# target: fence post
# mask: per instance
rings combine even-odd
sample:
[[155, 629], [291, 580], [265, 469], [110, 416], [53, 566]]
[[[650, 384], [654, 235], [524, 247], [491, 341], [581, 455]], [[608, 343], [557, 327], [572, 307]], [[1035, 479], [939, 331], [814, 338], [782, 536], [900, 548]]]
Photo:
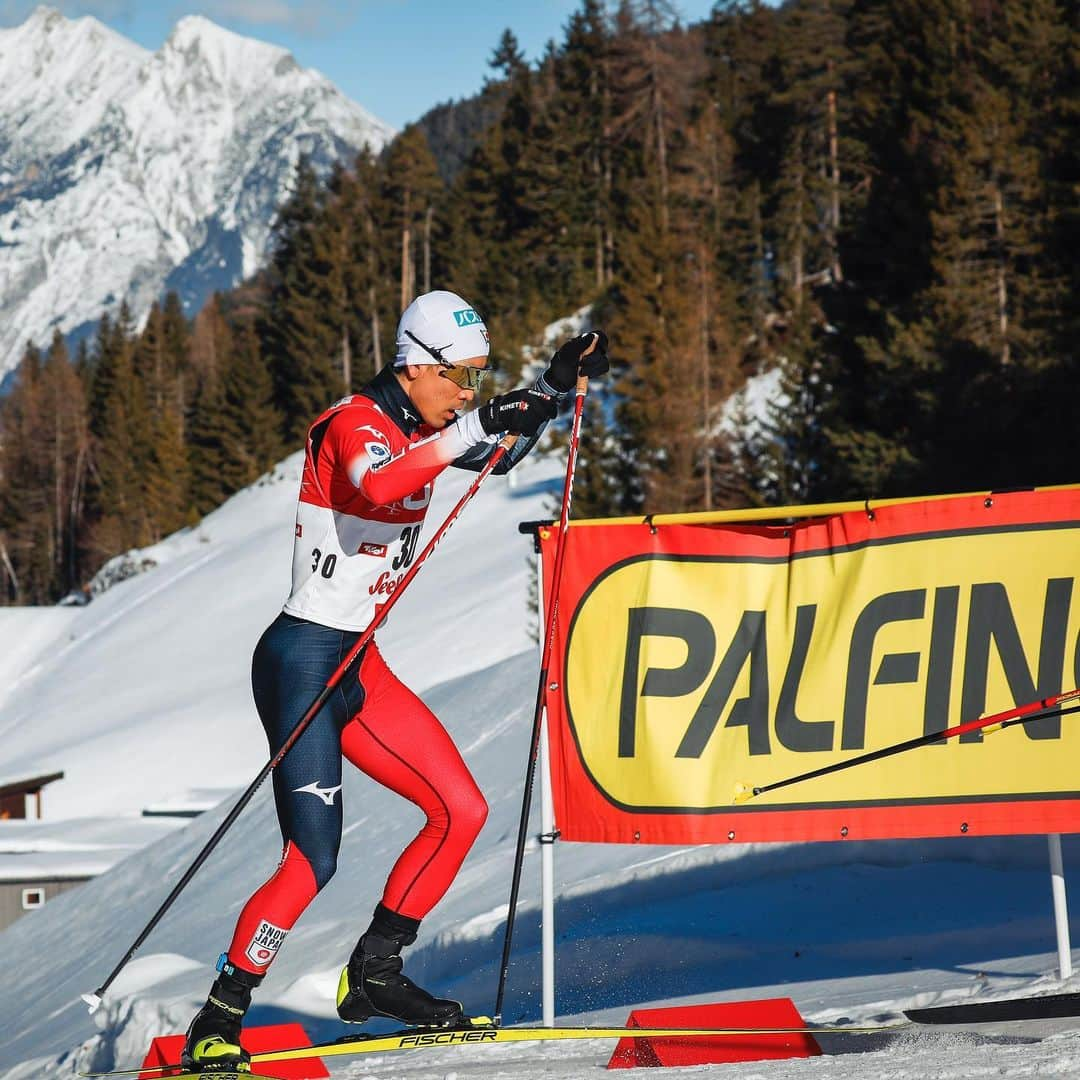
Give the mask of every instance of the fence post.
[[1071, 948], [1061, 842], [1061, 834], [1047, 834], [1048, 841], [1056, 933], [1058, 950], [1060, 979], [1064, 980], [1069, 978], [1072, 974]]

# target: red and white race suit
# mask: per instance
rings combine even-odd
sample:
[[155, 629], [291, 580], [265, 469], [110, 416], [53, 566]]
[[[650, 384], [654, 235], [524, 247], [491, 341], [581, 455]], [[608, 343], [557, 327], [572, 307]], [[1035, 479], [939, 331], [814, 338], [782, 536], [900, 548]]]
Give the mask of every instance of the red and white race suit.
[[465, 424], [454, 424], [438, 432], [422, 424], [407, 435], [375, 400], [355, 394], [334, 404], [310, 428], [296, 517], [291, 594], [283, 609], [291, 615], [343, 630], [365, 629], [401, 581], [419, 551], [418, 541], [437, 474], [472, 446]]

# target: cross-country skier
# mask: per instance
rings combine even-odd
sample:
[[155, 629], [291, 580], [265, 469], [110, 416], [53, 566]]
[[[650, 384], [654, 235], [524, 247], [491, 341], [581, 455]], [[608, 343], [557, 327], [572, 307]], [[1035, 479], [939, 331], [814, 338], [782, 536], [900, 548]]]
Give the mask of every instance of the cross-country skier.
[[[405, 310], [398, 325], [396, 360], [360, 391], [330, 406], [310, 427], [296, 517], [291, 592], [282, 612], [263, 634], [253, 654], [252, 681], [256, 706], [274, 754], [413, 563], [434, 480], [449, 465], [479, 470], [507, 431], [521, 436], [495, 469], [505, 473], [529, 451], [580, 374], [599, 375], [608, 369], [604, 333], [580, 335], [560, 347], [535, 386], [496, 396], [476, 410], [459, 415], [481, 386], [489, 350], [487, 327], [472, 306], [452, 292], [436, 291], [418, 297]], [[238, 1043], [242, 1020], [257, 987], [297, 918], [334, 873], [342, 829], [341, 758], [421, 807], [427, 822], [395, 863], [370, 922], [341, 973], [337, 1001], [340, 1018], [353, 1023], [384, 1015], [407, 1024], [449, 1026], [463, 1019], [459, 1002], [435, 997], [403, 975], [401, 949], [415, 941], [421, 920], [446, 892], [486, 818], [487, 804], [447, 732], [423, 702], [391, 674], [373, 640], [365, 649], [358, 671], [346, 679], [272, 775], [284, 850], [277, 871], [247, 900], [206, 1002], [190, 1025], [181, 1062], [191, 1070], [234, 1069], [250, 1059]]]

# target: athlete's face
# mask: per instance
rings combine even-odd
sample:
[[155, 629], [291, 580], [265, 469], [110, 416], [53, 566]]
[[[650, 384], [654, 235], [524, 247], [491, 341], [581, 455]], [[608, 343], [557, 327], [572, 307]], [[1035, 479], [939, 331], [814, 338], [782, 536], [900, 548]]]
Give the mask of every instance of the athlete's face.
[[[437, 364], [406, 365], [398, 376], [410, 399], [425, 423], [438, 430], [443, 428], [454, 419], [457, 412], [465, 408], [474, 400], [475, 392], [471, 389], [459, 386], [441, 373], [446, 369]], [[459, 362], [477, 368], [484, 368], [487, 363], [487, 357], [479, 356]]]

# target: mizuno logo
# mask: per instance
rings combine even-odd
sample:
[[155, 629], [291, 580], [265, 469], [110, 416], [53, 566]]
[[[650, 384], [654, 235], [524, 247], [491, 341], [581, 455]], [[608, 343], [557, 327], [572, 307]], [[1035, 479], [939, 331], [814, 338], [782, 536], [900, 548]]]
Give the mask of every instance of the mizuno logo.
[[292, 790], [296, 792], [304, 792], [319, 796], [327, 806], [332, 806], [336, 795], [341, 790], [342, 785], [330, 788], [323, 789], [319, 787], [318, 780], [308, 785]]

